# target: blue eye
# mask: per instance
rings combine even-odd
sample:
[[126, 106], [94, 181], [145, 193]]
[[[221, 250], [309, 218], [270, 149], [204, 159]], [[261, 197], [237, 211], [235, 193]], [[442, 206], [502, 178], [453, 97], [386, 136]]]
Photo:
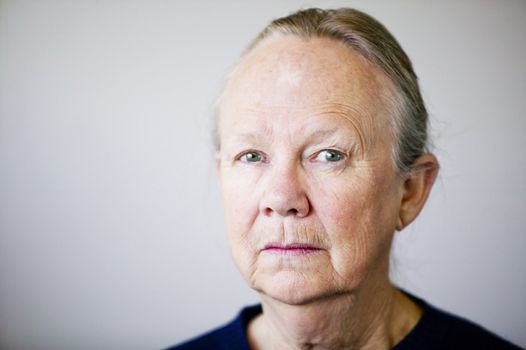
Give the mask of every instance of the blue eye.
[[337, 162], [343, 160], [344, 156], [341, 152], [334, 150], [329, 149], [319, 152], [315, 158], [315, 160], [325, 162]]
[[251, 151], [244, 154], [239, 158], [240, 160], [240, 161], [249, 163], [254, 162], [260, 162], [262, 159], [262, 157], [260, 153], [252, 151]]

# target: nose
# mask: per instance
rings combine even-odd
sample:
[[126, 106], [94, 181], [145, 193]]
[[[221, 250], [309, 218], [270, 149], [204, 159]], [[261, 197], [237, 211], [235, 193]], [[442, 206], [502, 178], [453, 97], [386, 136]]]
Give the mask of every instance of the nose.
[[292, 165], [279, 167], [275, 164], [272, 170], [267, 174], [268, 178], [266, 182], [266, 187], [260, 202], [260, 212], [264, 215], [270, 217], [276, 215], [284, 217], [288, 216], [303, 217], [307, 216], [311, 210], [311, 206], [300, 175], [300, 169]]

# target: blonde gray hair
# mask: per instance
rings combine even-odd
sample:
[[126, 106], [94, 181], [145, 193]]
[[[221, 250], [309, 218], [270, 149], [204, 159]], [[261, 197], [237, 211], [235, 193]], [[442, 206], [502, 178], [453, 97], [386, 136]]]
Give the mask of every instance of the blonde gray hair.
[[275, 34], [294, 35], [303, 38], [319, 37], [332, 39], [343, 43], [381, 69], [393, 83], [395, 89], [392, 103], [393, 115], [390, 121], [393, 135], [396, 144], [393, 148], [393, 160], [395, 168], [401, 175], [410, 172], [416, 159], [427, 151], [428, 138], [427, 134], [428, 115], [419, 88], [417, 77], [412, 67], [412, 63], [392, 34], [378, 21], [365, 13], [351, 8], [345, 8], [326, 10], [314, 8], [299, 11], [285, 17], [279, 18], [271, 22], [252, 42], [245, 53], [249, 52], [263, 40]]

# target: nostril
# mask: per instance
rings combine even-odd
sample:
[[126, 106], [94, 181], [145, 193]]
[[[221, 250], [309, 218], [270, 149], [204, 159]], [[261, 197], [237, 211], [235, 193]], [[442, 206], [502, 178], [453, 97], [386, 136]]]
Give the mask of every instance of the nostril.
[[298, 211], [296, 208], [291, 208], [293, 209], [289, 209], [288, 212], [289, 215], [294, 215], [294, 216], [298, 215], [299, 212]]
[[[299, 211], [295, 208], [291, 208], [285, 212], [285, 215], [296, 216], [300, 216], [300, 215]], [[264, 215], [266, 216], [270, 216], [272, 215], [274, 211], [272, 208], [266, 207], [263, 211]], [[284, 213], [280, 214], [283, 215]]]
[[271, 217], [275, 215], [284, 217], [287, 216], [301, 218], [306, 217], [310, 211], [310, 204], [306, 194], [298, 188], [295, 187], [291, 188], [286, 188], [279, 191], [270, 191], [261, 198], [259, 209], [260, 214], [267, 217]]

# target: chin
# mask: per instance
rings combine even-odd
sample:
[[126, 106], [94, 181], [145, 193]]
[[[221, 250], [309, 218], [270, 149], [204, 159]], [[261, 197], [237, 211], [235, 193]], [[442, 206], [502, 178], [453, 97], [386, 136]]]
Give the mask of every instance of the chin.
[[267, 278], [263, 278], [261, 282], [253, 286], [254, 289], [265, 296], [286, 304], [296, 306], [309, 304], [318, 301], [330, 298], [343, 293], [335, 288], [333, 288], [332, 284], [328, 282], [326, 278], [308, 278], [303, 274], [292, 271], [284, 271]]

